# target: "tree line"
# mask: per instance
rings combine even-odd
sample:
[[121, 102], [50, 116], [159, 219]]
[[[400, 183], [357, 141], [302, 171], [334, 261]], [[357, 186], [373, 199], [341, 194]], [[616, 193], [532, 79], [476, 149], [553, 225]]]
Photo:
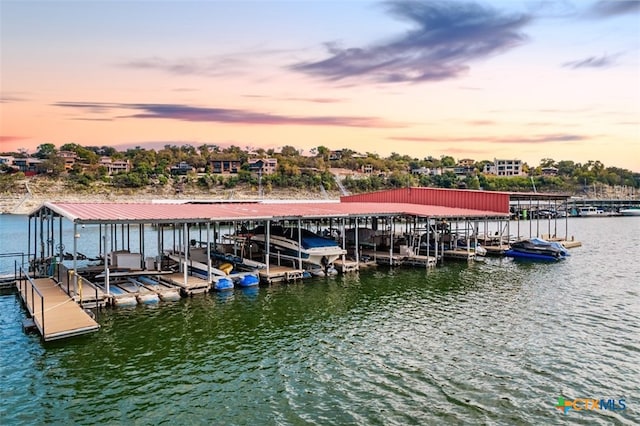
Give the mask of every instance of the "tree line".
[[[577, 192], [596, 185], [620, 186], [640, 189], [640, 174], [617, 167], [607, 167], [599, 161], [589, 161], [583, 164], [568, 160], [556, 161], [546, 157], [536, 166], [523, 165], [526, 176], [499, 177], [482, 173], [484, 166], [492, 161], [486, 160], [475, 162], [461, 177], [452, 171], [458, 162], [451, 156], [417, 158], [393, 153], [386, 158], [374, 153], [360, 154], [347, 148], [338, 151], [339, 155], [324, 146], [311, 149], [308, 156], [292, 146], [284, 146], [279, 150], [232, 146], [224, 147], [206, 144], [196, 147], [189, 145], [166, 145], [159, 150], [136, 147], [121, 151], [109, 146], [82, 146], [74, 143], [64, 144], [59, 149], [51, 143], [43, 143], [32, 156], [41, 160], [39, 167], [48, 176], [67, 179], [69, 183], [78, 187], [89, 187], [98, 182], [116, 187], [139, 188], [151, 185], [172, 185], [182, 189], [186, 185], [210, 190], [217, 187], [233, 188], [239, 185], [259, 186], [266, 193], [278, 188], [337, 189], [337, 184], [330, 168], [339, 168], [359, 172], [366, 166], [371, 173], [358, 173], [342, 179], [342, 185], [351, 192], [363, 192], [412, 186], [478, 189], [506, 191], [530, 191], [534, 188], [539, 191]], [[279, 164], [274, 174], [257, 175], [249, 170], [247, 159], [256, 158], [276, 158]], [[230, 175], [214, 174], [211, 168], [211, 160], [238, 160], [242, 165], [238, 173]], [[107, 169], [99, 163], [102, 156], [116, 160], [130, 160], [131, 171], [108, 176]], [[0, 177], [5, 181], [19, 179], [21, 175], [4, 163], [0, 168]], [[183, 176], [172, 176], [170, 167], [182, 162], [186, 163], [195, 170]], [[66, 170], [64, 157], [60, 155], [61, 151], [74, 152], [77, 158], [70, 170]], [[439, 174], [414, 174], [410, 171], [422, 168], [439, 170]], [[18, 158], [29, 156], [23, 151], [8, 154]], [[552, 168], [556, 174], [550, 176], [542, 173]]]

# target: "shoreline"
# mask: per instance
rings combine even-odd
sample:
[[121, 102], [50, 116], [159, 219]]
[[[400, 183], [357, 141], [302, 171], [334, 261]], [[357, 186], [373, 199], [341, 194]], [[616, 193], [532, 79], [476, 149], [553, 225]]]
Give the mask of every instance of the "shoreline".
[[340, 195], [336, 192], [328, 192], [324, 194], [318, 192], [299, 190], [275, 190], [259, 198], [257, 191], [243, 189], [208, 192], [186, 191], [179, 194], [152, 191], [129, 191], [125, 193], [115, 191], [95, 194], [69, 191], [60, 192], [56, 191], [41, 193], [32, 190], [28, 193], [8, 195], [4, 194], [0, 197], [0, 214], [29, 214], [37, 209], [46, 202], [93, 203], [149, 203], [161, 201], [165, 202], [198, 200], [250, 202], [267, 200], [284, 202], [291, 201], [313, 200], [324, 201], [339, 201]]

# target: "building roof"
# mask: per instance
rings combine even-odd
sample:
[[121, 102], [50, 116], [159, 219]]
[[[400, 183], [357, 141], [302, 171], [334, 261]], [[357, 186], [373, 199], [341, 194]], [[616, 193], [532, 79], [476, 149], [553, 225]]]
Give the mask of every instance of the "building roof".
[[409, 216], [439, 218], [487, 218], [508, 217], [508, 213], [492, 211], [418, 204], [386, 202], [341, 202], [319, 203], [310, 202], [284, 203], [237, 203], [185, 204], [131, 203], [80, 203], [48, 202], [30, 216], [37, 216], [41, 209], [49, 210], [76, 223], [193, 223], [242, 220], [273, 220], [322, 219], [348, 217]]
[[539, 200], [552, 201], [565, 201], [571, 197], [571, 195], [567, 194], [542, 193], [536, 192], [509, 192], [511, 202], [512, 201], [535, 201]]
[[51, 212], [77, 223], [193, 223], [253, 220], [278, 220], [321, 219], [350, 217], [412, 216], [426, 218], [466, 218], [473, 219], [509, 217], [510, 202], [526, 200], [567, 200], [568, 194], [517, 193], [413, 187], [396, 189], [341, 197], [340, 202], [294, 201], [239, 202], [216, 200], [185, 201], [165, 200], [143, 203], [86, 203], [48, 202], [29, 216], [33, 217]]
[[480, 190], [414, 187], [371, 192], [340, 197], [342, 202], [354, 201], [363, 202], [403, 202], [421, 204], [468, 208], [476, 210], [508, 211], [507, 201], [523, 200], [529, 201], [544, 200], [551, 201], [555, 200], [564, 201], [571, 197], [567, 194], [528, 192], [484, 191]]

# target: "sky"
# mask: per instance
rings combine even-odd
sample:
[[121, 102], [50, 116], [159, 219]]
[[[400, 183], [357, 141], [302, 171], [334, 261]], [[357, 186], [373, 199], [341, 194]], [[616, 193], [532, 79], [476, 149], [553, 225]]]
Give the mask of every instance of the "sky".
[[181, 145], [276, 149], [292, 145], [308, 156], [318, 146], [389, 156], [392, 152], [417, 158], [449, 156], [476, 160], [519, 159], [534, 167], [546, 158], [584, 163], [590, 160], [640, 173], [640, 1], [422, 1], [307, 0], [285, 1], [123, 1], [60, 1], [0, 0], [0, 152], [24, 149], [33, 154], [42, 143], [111, 146], [121, 150], [133, 147], [160, 149], [166, 145]]

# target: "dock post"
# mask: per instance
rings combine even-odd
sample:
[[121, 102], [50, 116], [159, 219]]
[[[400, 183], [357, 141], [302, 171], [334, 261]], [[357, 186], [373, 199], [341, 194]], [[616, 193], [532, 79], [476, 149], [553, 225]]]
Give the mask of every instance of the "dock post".
[[74, 297], [77, 293], [77, 277], [75, 273], [76, 270], [77, 272], [77, 242], [80, 236], [78, 233], [77, 228], [77, 224], [78, 223], [74, 222], [73, 230], [74, 234], [73, 245], [73, 268], [74, 272], [73, 277], [73, 281]]

